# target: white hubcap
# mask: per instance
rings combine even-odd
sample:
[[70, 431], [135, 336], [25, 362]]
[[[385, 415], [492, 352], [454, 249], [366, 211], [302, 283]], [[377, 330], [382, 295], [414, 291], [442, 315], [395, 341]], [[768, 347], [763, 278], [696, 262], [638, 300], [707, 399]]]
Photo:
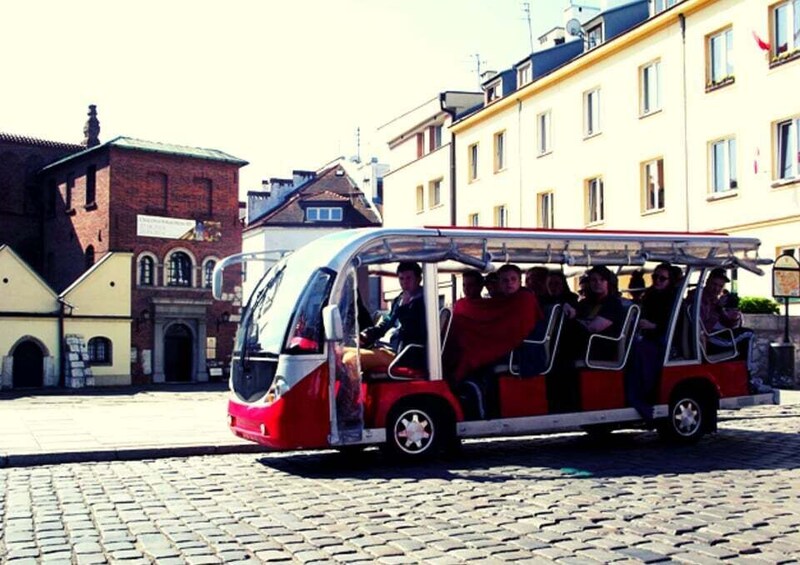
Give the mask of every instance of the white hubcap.
[[691, 435], [696, 432], [700, 422], [700, 412], [696, 403], [691, 400], [684, 400], [677, 404], [673, 412], [675, 427], [679, 434], [686, 436]]
[[424, 451], [429, 444], [433, 432], [430, 420], [425, 414], [417, 411], [409, 411], [402, 415], [395, 426], [397, 442], [400, 448], [410, 453], [414, 453]]

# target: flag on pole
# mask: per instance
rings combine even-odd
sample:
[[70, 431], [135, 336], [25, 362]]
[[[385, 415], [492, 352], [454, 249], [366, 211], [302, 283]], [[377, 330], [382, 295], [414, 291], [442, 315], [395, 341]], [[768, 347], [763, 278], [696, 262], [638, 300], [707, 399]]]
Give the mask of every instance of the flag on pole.
[[769, 42], [763, 40], [753, 29], [752, 33], [755, 40], [759, 48], [764, 51], [769, 51], [771, 46]]

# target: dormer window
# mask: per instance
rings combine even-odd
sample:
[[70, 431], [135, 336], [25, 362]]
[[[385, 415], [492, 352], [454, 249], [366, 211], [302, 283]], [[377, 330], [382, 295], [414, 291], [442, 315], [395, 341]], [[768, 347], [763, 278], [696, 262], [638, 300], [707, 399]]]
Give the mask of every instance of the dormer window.
[[518, 88], [523, 86], [531, 82], [531, 63], [528, 62], [518, 67], [517, 72], [517, 80]]
[[338, 207], [310, 207], [306, 209], [306, 220], [310, 222], [337, 222], [342, 221], [343, 214], [342, 212], [342, 208]]
[[486, 104], [492, 103], [492, 102], [501, 98], [502, 94], [502, 86], [501, 81], [497, 81], [487, 85], [485, 92], [486, 94]]
[[586, 34], [587, 48], [592, 49], [600, 45], [603, 41], [602, 23], [597, 25], [586, 30]]

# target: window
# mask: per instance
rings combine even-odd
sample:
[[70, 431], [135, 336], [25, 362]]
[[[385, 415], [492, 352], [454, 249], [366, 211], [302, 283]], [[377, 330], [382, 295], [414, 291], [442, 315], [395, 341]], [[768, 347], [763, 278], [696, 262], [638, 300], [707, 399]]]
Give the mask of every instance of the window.
[[95, 250], [94, 246], [90, 245], [85, 249], [85, 269], [88, 269], [94, 265], [95, 261]]
[[596, 177], [587, 180], [585, 184], [585, 197], [586, 201], [585, 218], [587, 224], [592, 224], [599, 223], [604, 221], [604, 190], [602, 178]]
[[67, 211], [73, 210], [73, 196], [75, 185], [75, 181], [74, 174], [70, 173], [67, 177], [66, 181], [65, 192], [65, 206]]
[[600, 88], [584, 92], [584, 134], [586, 138], [600, 133]]
[[800, 178], [800, 117], [794, 117], [794, 118], [780, 122], [776, 124], [777, 158], [777, 164], [776, 171], [778, 179], [783, 180]]
[[343, 216], [342, 208], [338, 207], [308, 207], [306, 210], [306, 220], [310, 222], [318, 221], [325, 222], [334, 222], [341, 221]]
[[505, 169], [506, 165], [505, 154], [506, 154], [505, 145], [505, 131], [495, 133], [494, 138], [494, 172], [498, 172]]
[[539, 155], [544, 155], [551, 152], [551, 114], [549, 110], [542, 113], [537, 116], [537, 147]]
[[537, 227], [541, 228], [552, 229], [554, 226], [554, 193], [549, 191], [547, 192], [543, 192], [538, 195], [538, 218]]
[[642, 164], [642, 193], [643, 211], [648, 212], [656, 211], [664, 209], [664, 182], [663, 159], [659, 158]]
[[586, 30], [586, 40], [588, 49], [592, 49], [600, 45], [603, 41], [602, 24], [599, 24], [595, 26]]
[[772, 55], [773, 59], [788, 57], [800, 48], [800, 0], [790, 0], [779, 3], [772, 7]]
[[479, 214], [477, 213], [473, 213], [468, 216], [468, 225], [473, 227], [477, 227], [480, 226]]
[[87, 351], [90, 365], [112, 365], [112, 351], [111, 342], [108, 338], [102, 337], [92, 337], [87, 344]]
[[712, 88], [733, 82], [733, 32], [731, 27], [707, 37], [707, 69], [706, 88]]
[[92, 165], [87, 168], [86, 177], [85, 206], [89, 207], [96, 203], [96, 166]]
[[502, 205], [494, 207], [494, 225], [497, 227], [508, 227], [508, 212], [506, 206]]
[[501, 87], [501, 81], [499, 80], [486, 86], [485, 95], [486, 104], [490, 103], [501, 98], [502, 94]]
[[640, 114], [644, 116], [652, 113], [661, 109], [660, 98], [660, 61], [654, 61], [645, 65], [640, 68]]
[[735, 138], [728, 138], [712, 142], [710, 146], [711, 182], [712, 193], [722, 193], [737, 188], [736, 171], [736, 143]]
[[192, 263], [191, 259], [187, 253], [180, 251], [176, 251], [170, 255], [168, 266], [168, 271], [167, 286], [190, 287], [192, 282], [192, 278], [191, 274], [192, 268]]
[[429, 198], [429, 208], [433, 208], [441, 205], [441, 191], [442, 179], [441, 178], [429, 182], [428, 190]]
[[154, 282], [154, 271], [155, 263], [152, 257], [144, 256], [139, 259], [139, 286], [153, 286]]
[[442, 125], [435, 125], [429, 127], [429, 150], [433, 151], [441, 147], [442, 143]]
[[476, 143], [468, 146], [468, 181], [475, 181], [478, 177], [478, 144]]
[[216, 264], [216, 260], [208, 260], [204, 263], [203, 270], [203, 286], [208, 289], [212, 288], [213, 280], [213, 274]]
[[421, 158], [425, 153], [425, 142], [424, 133], [416, 133], [417, 154], [417, 158]]
[[416, 210], [418, 214], [424, 211], [424, 186], [419, 184], [416, 188]]
[[655, 14], [659, 13], [671, 7], [681, 0], [654, 0], [652, 3], [652, 13]]
[[531, 63], [525, 63], [518, 68], [517, 73], [517, 80], [518, 88], [523, 86], [531, 82]]
[[208, 336], [206, 339], [206, 359], [211, 360], [216, 359], [217, 351], [217, 338], [213, 336]]
[[211, 179], [198, 177], [193, 180], [197, 191], [197, 200], [195, 209], [202, 215], [210, 217], [213, 213], [213, 202], [212, 183]]

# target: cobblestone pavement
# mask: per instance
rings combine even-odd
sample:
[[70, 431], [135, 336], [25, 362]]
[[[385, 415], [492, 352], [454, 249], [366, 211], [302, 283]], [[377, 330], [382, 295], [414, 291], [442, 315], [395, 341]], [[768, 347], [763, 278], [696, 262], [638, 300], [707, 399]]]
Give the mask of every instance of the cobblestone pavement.
[[712, 563], [730, 559], [740, 563], [798, 562], [800, 549], [800, 405], [765, 407], [723, 416], [720, 432], [693, 447], [663, 445], [653, 433], [618, 433], [602, 444], [580, 434], [467, 442], [459, 456], [421, 466], [389, 465], [376, 450], [357, 455], [333, 453], [241, 454], [0, 469], [0, 563], [104, 563], [328, 562], [433, 563], [536, 561], [648, 563], [659, 562]]

